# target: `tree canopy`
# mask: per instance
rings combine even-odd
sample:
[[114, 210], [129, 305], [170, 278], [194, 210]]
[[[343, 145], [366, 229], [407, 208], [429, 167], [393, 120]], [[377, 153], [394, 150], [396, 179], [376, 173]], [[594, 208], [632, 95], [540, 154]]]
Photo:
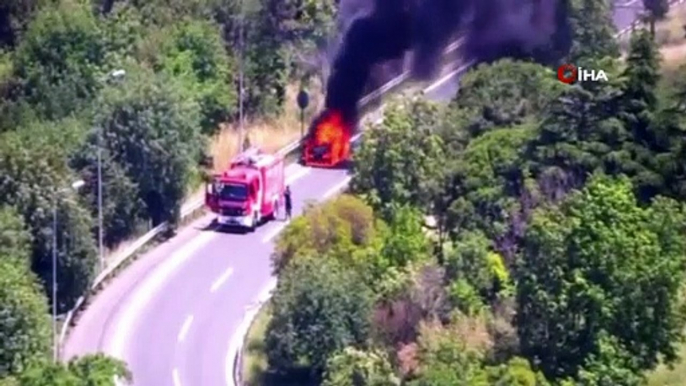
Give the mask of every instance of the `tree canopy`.
[[[313, 207], [287, 227], [278, 242], [275, 258], [282, 265], [275, 271], [284, 283], [293, 281], [293, 273], [304, 264], [314, 273], [335, 265], [343, 278], [362, 273], [360, 284], [374, 291], [367, 317], [372, 323], [359, 328], [365, 342], [343, 342], [328, 352], [326, 361], [298, 361], [300, 369], [324, 375], [314, 384], [335, 385], [491, 386], [498, 385], [563, 386], [644, 385], [652, 369], [677, 362], [685, 340], [686, 204], [684, 83], [679, 81], [664, 91], [659, 51], [649, 29], [634, 31], [627, 54], [621, 58], [608, 15], [609, 3], [585, 0], [571, 2], [575, 43], [568, 61], [605, 70], [609, 82], [566, 85], [557, 81], [551, 67], [507, 59], [478, 65], [462, 77], [460, 91], [449, 104], [434, 104], [417, 95], [389, 101], [382, 120], [368, 127], [360, 147], [355, 151], [349, 195]], [[285, 307], [283, 299], [293, 293], [284, 286], [276, 290], [280, 315], [302, 312], [297, 302]], [[336, 295], [328, 288], [320, 312], [336, 310], [350, 295]], [[269, 342], [294, 347], [309, 344], [296, 333], [277, 338], [268, 334]], [[319, 329], [321, 318], [301, 318], [300, 329]], [[272, 367], [286, 358], [292, 364], [295, 357], [271, 351]], [[363, 243], [353, 243], [352, 229], [368, 236]], [[647, 7], [658, 17], [661, 9]]]

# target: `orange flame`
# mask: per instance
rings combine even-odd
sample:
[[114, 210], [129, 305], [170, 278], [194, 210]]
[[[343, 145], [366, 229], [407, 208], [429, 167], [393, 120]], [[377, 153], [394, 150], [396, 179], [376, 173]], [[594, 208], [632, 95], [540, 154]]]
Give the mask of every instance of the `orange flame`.
[[310, 137], [304, 148], [304, 159], [306, 164], [312, 166], [333, 167], [348, 159], [350, 155], [350, 144], [351, 128], [345, 121], [342, 113], [337, 110], [329, 110], [324, 112], [314, 127]]

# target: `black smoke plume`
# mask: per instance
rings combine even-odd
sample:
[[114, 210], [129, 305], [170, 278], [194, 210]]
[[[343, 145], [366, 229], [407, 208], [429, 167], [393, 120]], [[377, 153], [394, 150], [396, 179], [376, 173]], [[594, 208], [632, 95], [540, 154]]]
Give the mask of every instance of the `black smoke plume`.
[[557, 61], [569, 51], [571, 43], [567, 0], [340, 0], [339, 24], [342, 34], [327, 85], [326, 108], [340, 110], [348, 118], [356, 117], [358, 102], [370, 85], [375, 85], [375, 75], [389, 63], [403, 63], [405, 58], [409, 58], [409, 69], [413, 78], [417, 80], [428, 80], [435, 76], [444, 57], [443, 52], [446, 46], [460, 36], [465, 40], [455, 53], [465, 61], [490, 61], [505, 57], [530, 58], [545, 63]]

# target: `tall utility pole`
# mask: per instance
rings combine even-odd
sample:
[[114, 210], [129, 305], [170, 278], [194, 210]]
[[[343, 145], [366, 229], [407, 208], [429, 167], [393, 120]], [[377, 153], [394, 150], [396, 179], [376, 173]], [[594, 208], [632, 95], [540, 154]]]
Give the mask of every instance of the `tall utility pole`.
[[244, 105], [244, 5], [242, 0], [241, 1], [239, 7], [239, 145], [239, 153], [243, 151], [245, 131], [244, 124], [244, 113], [243, 109]]

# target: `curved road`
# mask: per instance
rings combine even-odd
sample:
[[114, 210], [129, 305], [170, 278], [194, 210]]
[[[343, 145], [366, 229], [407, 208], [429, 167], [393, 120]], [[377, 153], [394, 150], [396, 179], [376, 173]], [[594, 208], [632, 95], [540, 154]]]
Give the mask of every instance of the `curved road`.
[[[277, 221], [263, 225], [253, 234], [242, 235], [218, 232], [206, 229], [214, 216], [207, 215], [180, 231], [178, 235], [145, 255], [123, 272], [94, 299], [71, 332], [65, 346], [64, 357], [103, 351], [126, 361], [133, 373], [135, 386], [201, 386], [232, 385], [229, 362], [233, 360], [228, 346], [239, 337], [235, 334], [246, 311], [271, 282], [270, 255], [274, 238], [286, 223]], [[325, 199], [344, 188], [348, 181], [347, 171], [313, 169], [294, 164], [287, 167], [287, 179], [294, 193], [294, 214], [300, 213], [306, 201]], [[456, 91], [458, 72], [447, 74], [425, 90], [427, 97], [436, 100], [450, 99]], [[636, 16], [636, 9], [627, 17], [628, 10], [621, 8], [614, 16], [618, 29], [626, 28]]]

